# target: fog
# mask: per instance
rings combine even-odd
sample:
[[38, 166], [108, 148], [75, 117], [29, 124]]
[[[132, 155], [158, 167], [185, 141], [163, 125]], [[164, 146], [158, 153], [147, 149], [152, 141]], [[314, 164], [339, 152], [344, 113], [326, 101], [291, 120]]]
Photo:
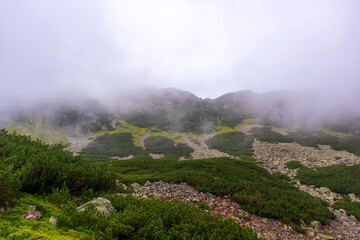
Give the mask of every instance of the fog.
[[105, 103], [124, 95], [130, 95], [140, 89], [152, 87], [172, 87], [189, 91], [203, 98], [214, 98], [226, 93], [245, 89], [260, 93], [282, 89], [289, 89], [315, 92], [316, 100], [302, 102], [308, 100], [306, 95], [299, 95], [297, 104], [302, 108], [310, 106], [317, 112], [334, 111], [341, 115], [344, 109], [351, 112], [359, 112], [360, 68], [360, 2], [356, 0], [305, 0], [299, 1], [273, 0], [249, 1], [161, 0], [103, 1], [87, 0], [69, 1], [42, 0], [20, 1], [0, 1], [0, 112], [36, 102], [51, 101], [77, 96], [87, 96], [99, 99]]

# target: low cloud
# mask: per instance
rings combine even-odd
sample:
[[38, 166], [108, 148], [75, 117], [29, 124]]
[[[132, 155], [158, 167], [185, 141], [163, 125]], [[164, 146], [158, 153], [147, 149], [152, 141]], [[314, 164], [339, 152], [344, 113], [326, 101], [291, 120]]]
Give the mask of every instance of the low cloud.
[[208, 97], [214, 98], [228, 92], [247, 89], [257, 92], [264, 92], [282, 89], [312, 89], [320, 99], [315, 103], [320, 109], [329, 108], [340, 112], [344, 109], [357, 112], [359, 101], [357, 92], [360, 87], [360, 54], [359, 1], [353, 0], [288, 1], [278, 0], [269, 2], [264, 0], [250, 1], [179, 1], [154, 0], [148, 1], [137, 0], [131, 1], [75, 1], [36, 0], [31, 2], [5, 1], [0, 2], [0, 30], [2, 34], [0, 41], [0, 76], [1, 86], [0, 111], [33, 102], [46, 101], [79, 94], [102, 99], [107, 99], [149, 87], [173, 87], [190, 91], [203, 98]]

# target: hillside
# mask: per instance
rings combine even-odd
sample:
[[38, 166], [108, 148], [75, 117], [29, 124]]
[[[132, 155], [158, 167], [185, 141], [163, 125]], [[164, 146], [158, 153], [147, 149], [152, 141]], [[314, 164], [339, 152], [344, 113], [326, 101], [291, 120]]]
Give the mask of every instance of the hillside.
[[[310, 117], [304, 118], [305, 113], [296, 108], [296, 96], [291, 92], [283, 91], [261, 94], [244, 91], [226, 94], [216, 99], [201, 99], [188, 92], [174, 89], [157, 89], [121, 102], [116, 107], [108, 108], [96, 101], [87, 99], [78, 102], [46, 105], [14, 114], [7, 126], [8, 130], [31, 136], [42, 141], [31, 142], [28, 138], [2, 132], [2, 162], [4, 166], [3, 179], [9, 179], [4, 206], [10, 206], [10, 214], [20, 214], [11, 211], [10, 201], [16, 206], [17, 201], [41, 201], [47, 207], [49, 203], [46, 196], [57, 191], [69, 192], [72, 199], [103, 196], [114, 202], [116, 210], [129, 215], [123, 204], [139, 207], [136, 198], [146, 195], [159, 210], [164, 208], [182, 212], [188, 205], [167, 205], [166, 201], [178, 204], [178, 198], [198, 207], [187, 210], [217, 213], [231, 221], [224, 223], [211, 215], [203, 215], [204, 225], [209, 226], [215, 222], [236, 232], [229, 239], [247, 235], [250, 240], [254, 235], [249, 231], [237, 227], [246, 226], [267, 239], [306, 239], [332, 237], [343, 239], [355, 239], [360, 237], [360, 211], [359, 207], [360, 171], [360, 139], [356, 117], [332, 118], [326, 122]], [[118, 229], [113, 225], [98, 225], [95, 211], [85, 216], [78, 215], [70, 203], [65, 209], [57, 206], [54, 211], [47, 209], [60, 218], [61, 226], [75, 229], [83, 235], [82, 229], [95, 229], [89, 236], [121, 236], [128, 238], [144, 232], [153, 236], [143, 228], [150, 229], [153, 223], [126, 225]], [[191, 232], [185, 225], [195, 220], [189, 216], [176, 220], [149, 210], [149, 203], [145, 202], [140, 207], [148, 210], [143, 219], [152, 216], [162, 223], [159, 234], [174, 239], [187, 237], [170, 231], [169, 224]], [[124, 200], [112, 197], [116, 193], [122, 197], [132, 193], [136, 199]], [[209, 239], [205, 232], [192, 233], [193, 237], [197, 234]], [[120, 215], [111, 215], [110, 220], [117, 222]], [[39, 198], [27, 195], [23, 192], [40, 194]], [[43, 145], [44, 142], [62, 144], [51, 146]], [[83, 222], [78, 224], [73, 221], [77, 218], [83, 218]], [[213, 234], [225, 234], [217, 228]], [[106, 184], [102, 179], [112, 178]], [[62, 234], [63, 228], [55, 233]], [[36, 159], [35, 166], [30, 159]], [[35, 170], [29, 170], [29, 163]], [[96, 225], [89, 225], [90, 219]], [[157, 196], [162, 202], [151, 197]], [[30, 171], [36, 175], [27, 175]], [[5, 224], [16, 224], [10, 221]]]

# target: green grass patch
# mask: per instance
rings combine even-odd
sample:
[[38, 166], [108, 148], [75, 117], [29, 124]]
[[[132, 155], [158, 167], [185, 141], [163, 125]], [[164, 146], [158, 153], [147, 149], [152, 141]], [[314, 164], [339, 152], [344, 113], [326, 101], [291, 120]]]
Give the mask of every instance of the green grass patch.
[[148, 180], [152, 181], [159, 180], [170, 182], [185, 182], [200, 191], [207, 192], [220, 196], [230, 194], [245, 210], [258, 215], [278, 219], [284, 222], [294, 222], [298, 223], [302, 220], [308, 223], [314, 219], [328, 225], [330, 220], [333, 216], [326, 207], [328, 203], [299, 190], [289, 183], [284, 181], [276, 175], [273, 175], [263, 168], [259, 167], [254, 161], [237, 160], [233, 160], [226, 158], [213, 159], [185, 161], [145, 160], [113, 161], [113, 165], [111, 168], [116, 174], [120, 181], [128, 184], [133, 182], [142, 183]]
[[300, 180], [301, 183], [308, 185], [314, 185], [317, 187], [327, 187], [333, 191], [341, 194], [345, 194], [354, 193], [358, 195], [360, 194], [360, 165], [347, 166], [344, 164], [338, 164], [330, 166], [326, 167], [320, 167], [313, 169], [304, 167], [299, 169], [296, 178]]
[[352, 135], [349, 134], [340, 132], [334, 131], [330, 129], [325, 128], [321, 128], [321, 132], [322, 130], [325, 134], [339, 137], [347, 137]]
[[234, 156], [245, 155], [252, 155], [253, 153], [252, 145], [253, 141], [253, 137], [240, 132], [228, 132], [230, 133], [226, 133], [214, 136], [213, 138], [207, 140], [206, 143], [210, 149], [211, 148], [216, 149]]
[[11, 122], [6, 128], [9, 132], [15, 132], [23, 135], [27, 135], [31, 136], [31, 139], [36, 140], [38, 139], [48, 144], [60, 144], [65, 145], [68, 143], [65, 138], [68, 134], [64, 132], [57, 130], [51, 125], [49, 121], [47, 121], [42, 117], [33, 116], [32, 122], [29, 121], [20, 123], [15, 122]]

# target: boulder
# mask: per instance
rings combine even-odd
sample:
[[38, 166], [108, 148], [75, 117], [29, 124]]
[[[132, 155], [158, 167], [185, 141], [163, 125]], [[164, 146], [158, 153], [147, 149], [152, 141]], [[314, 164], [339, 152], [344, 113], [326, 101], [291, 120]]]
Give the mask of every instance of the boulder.
[[21, 217], [27, 220], [40, 220], [41, 216], [42, 216], [41, 212], [35, 209], [32, 209], [30, 210]]
[[57, 222], [55, 217], [53, 216], [51, 216], [49, 220], [49, 223], [54, 226], [57, 226]]
[[331, 239], [329, 240], [334, 239], [336, 239], [334, 237], [327, 235], [319, 233], [316, 235], [318, 236], [322, 239]]
[[318, 221], [313, 221], [310, 223], [313, 228], [318, 230], [319, 228], [320, 230], [321, 225], [322, 224]]
[[114, 209], [114, 207], [112, 206], [110, 201], [104, 198], [98, 197], [98, 198], [88, 202], [78, 207], [77, 206], [77, 211], [82, 212], [80, 211], [84, 211], [88, 206], [92, 205], [100, 212], [106, 215], [110, 215]]

